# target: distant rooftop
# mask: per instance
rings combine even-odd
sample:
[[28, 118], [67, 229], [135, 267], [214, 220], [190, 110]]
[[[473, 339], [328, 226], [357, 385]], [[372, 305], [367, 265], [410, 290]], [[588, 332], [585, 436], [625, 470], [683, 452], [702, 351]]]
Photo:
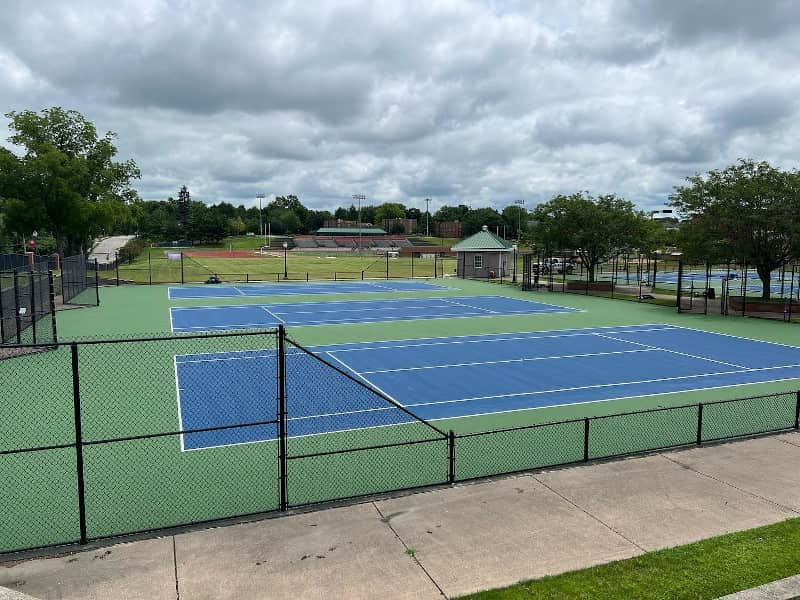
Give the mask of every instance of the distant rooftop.
[[489, 231], [485, 224], [481, 231], [461, 241], [453, 246], [451, 250], [458, 251], [474, 251], [478, 250], [489, 251], [508, 251], [512, 249], [512, 244]]

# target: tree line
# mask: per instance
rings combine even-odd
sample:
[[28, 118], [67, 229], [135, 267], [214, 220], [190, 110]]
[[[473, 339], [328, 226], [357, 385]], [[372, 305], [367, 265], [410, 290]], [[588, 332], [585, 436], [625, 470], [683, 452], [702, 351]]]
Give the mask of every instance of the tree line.
[[[671, 238], [630, 201], [612, 194], [593, 196], [587, 192], [558, 195], [529, 211], [516, 203], [499, 211], [492, 208], [472, 208], [467, 204], [441, 207], [431, 215], [399, 203], [338, 207], [334, 211], [307, 209], [296, 195], [280, 195], [260, 209], [224, 202], [211, 203], [194, 200], [185, 185], [173, 199], [141, 200], [132, 183], [142, 175], [134, 160], [118, 161], [113, 131], [99, 136], [94, 125], [76, 111], [55, 107], [43, 111], [7, 112], [13, 150], [0, 146], [0, 250], [17, 249], [37, 231], [39, 251], [67, 254], [86, 250], [92, 239], [104, 234], [135, 234], [154, 241], [188, 240], [215, 244], [227, 236], [270, 231], [275, 234], [313, 233], [331, 219], [380, 225], [387, 219], [417, 219], [416, 233], [424, 233], [430, 223], [458, 221], [465, 236], [479, 231], [483, 224], [507, 237], [548, 250], [569, 250], [579, 253], [592, 278], [596, 265], [615, 253], [652, 250], [670, 244], [678, 247], [687, 261], [746, 262], [754, 268], [764, 284], [763, 297], [769, 298], [771, 273], [800, 257], [800, 172], [777, 169], [768, 163], [745, 158], [724, 169], [688, 176], [684, 185], [676, 186], [668, 199], [681, 219], [679, 231]], [[389, 233], [399, 233], [400, 225], [395, 225]]]

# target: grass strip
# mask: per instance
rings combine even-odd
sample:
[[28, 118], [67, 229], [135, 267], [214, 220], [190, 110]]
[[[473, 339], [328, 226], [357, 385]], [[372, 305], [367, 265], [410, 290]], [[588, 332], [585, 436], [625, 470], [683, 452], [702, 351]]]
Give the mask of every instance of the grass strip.
[[711, 599], [765, 584], [800, 573], [800, 519], [796, 518], [767, 526], [708, 539], [694, 543], [649, 553], [633, 558], [517, 584], [507, 588], [486, 591], [463, 597], [476, 600], [548, 599], [565, 598], [598, 600], [627, 598], [646, 599]]

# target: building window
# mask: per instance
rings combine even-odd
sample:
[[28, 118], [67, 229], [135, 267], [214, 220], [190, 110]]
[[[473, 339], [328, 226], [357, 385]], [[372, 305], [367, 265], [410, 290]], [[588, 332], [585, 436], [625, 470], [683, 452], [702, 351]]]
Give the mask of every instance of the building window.
[[473, 258], [473, 267], [476, 269], [482, 269], [483, 267], [483, 256], [481, 255], [474, 255]]

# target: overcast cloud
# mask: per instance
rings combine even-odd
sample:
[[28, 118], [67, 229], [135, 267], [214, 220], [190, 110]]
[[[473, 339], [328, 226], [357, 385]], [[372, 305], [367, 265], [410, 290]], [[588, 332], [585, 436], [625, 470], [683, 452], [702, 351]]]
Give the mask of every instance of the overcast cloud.
[[673, 187], [690, 174], [728, 165], [741, 157], [763, 158], [784, 169], [798, 167], [800, 75], [800, 11], [793, 1], [703, 0], [607, 2], [445, 1], [302, 2], [118, 0], [114, 2], [4, 1], [0, 32], [0, 106], [3, 112], [59, 106], [79, 110], [102, 131], [116, 131], [121, 158], [134, 158], [143, 172], [136, 186], [144, 199], [164, 199], [186, 184], [196, 200], [252, 205], [256, 194], [297, 194], [307, 206], [329, 209], [350, 202], [350, 195], [363, 192], [371, 203], [393, 201], [424, 208], [424, 197], [433, 198], [433, 208], [450, 203], [501, 208], [522, 197], [528, 208], [557, 194], [582, 190], [623, 195], [645, 209], [662, 207]]

